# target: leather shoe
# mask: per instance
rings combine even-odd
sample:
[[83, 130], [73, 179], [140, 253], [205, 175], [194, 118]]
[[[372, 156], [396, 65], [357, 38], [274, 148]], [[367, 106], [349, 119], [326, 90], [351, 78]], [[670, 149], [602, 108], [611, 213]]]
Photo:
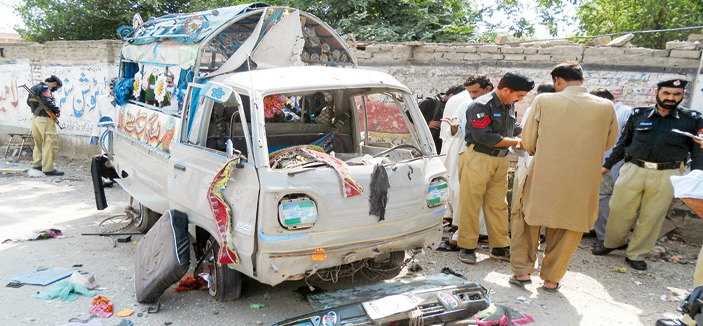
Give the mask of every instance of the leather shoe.
[[595, 255], [606, 255], [616, 250], [626, 249], [627, 248], [627, 244], [624, 245], [616, 248], [606, 248], [602, 242], [598, 242], [596, 243], [595, 243], [592, 249], [592, 254]]
[[687, 325], [683, 323], [678, 319], [660, 319], [656, 321], [655, 325], [658, 326], [687, 326]]
[[47, 172], [45, 172], [43, 173], [47, 176], [60, 176], [64, 175], [64, 172], [59, 171], [55, 170]]
[[642, 270], [642, 271], [647, 269], [647, 265], [645, 261], [635, 260], [630, 260], [629, 258], [625, 258], [626, 263], [628, 263], [633, 269], [638, 270]]
[[490, 251], [489, 257], [495, 259], [499, 260], [510, 261], [510, 247], [503, 247], [501, 248], [492, 248], [491, 253]]
[[465, 263], [470, 264], [475, 264], [477, 260], [476, 254], [475, 253], [475, 249], [464, 249], [462, 248], [459, 253], [459, 260]]

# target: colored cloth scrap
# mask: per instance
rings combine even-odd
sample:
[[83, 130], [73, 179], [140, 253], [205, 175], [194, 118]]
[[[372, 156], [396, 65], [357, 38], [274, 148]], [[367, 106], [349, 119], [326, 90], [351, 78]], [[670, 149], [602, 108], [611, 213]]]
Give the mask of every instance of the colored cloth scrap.
[[195, 290], [207, 289], [208, 285], [206, 280], [199, 276], [195, 277], [187, 273], [185, 279], [178, 282], [178, 287], [173, 291], [177, 292]]
[[234, 158], [229, 160], [217, 174], [207, 192], [208, 200], [211, 204], [211, 211], [213, 215], [218, 235], [220, 239], [220, 247], [218, 253], [218, 261], [223, 264], [239, 263], [239, 257], [233, 245], [233, 235], [231, 222], [232, 218], [231, 209], [222, 194], [226, 187], [228, 181], [235, 169], [235, 165], [239, 163], [239, 158]]
[[47, 229], [40, 231], [31, 237], [20, 239], [7, 239], [2, 242], [3, 244], [7, 243], [11, 243], [27, 241], [32, 241], [39, 240], [56, 238], [63, 235], [62, 231], [58, 229]]
[[355, 196], [362, 193], [363, 189], [356, 181], [352, 179], [348, 171], [348, 167], [346, 163], [326, 153], [319, 146], [301, 145], [275, 152], [271, 154], [270, 166], [275, 169], [288, 169], [312, 162], [322, 162], [330, 166], [336, 171], [342, 182], [342, 191], [345, 198]]
[[534, 322], [534, 319], [528, 315], [522, 314], [506, 306], [502, 305], [496, 305], [496, 311], [489, 315], [483, 318], [479, 317], [480, 313], [476, 315], [475, 319], [478, 326], [488, 326], [497, 325], [501, 326], [522, 325]]
[[93, 299], [91, 310], [90, 308], [90, 314], [103, 318], [108, 318], [112, 316], [113, 312], [113, 306], [112, 302], [108, 299], [102, 296], [99, 296]]
[[133, 313], [134, 315], [134, 310], [126, 308], [124, 308], [115, 314], [116, 316], [121, 317], [127, 317], [132, 315]]
[[57, 283], [46, 290], [33, 296], [38, 299], [51, 300], [55, 298], [60, 298], [64, 301], [73, 301], [78, 299], [78, 295], [89, 296], [95, 296], [97, 292], [90, 290], [84, 285], [65, 280]]

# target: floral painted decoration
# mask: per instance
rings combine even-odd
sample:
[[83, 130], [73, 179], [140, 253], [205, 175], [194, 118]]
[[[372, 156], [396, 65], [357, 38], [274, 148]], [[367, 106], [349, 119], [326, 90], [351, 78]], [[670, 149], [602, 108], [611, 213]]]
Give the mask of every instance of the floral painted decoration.
[[163, 74], [158, 76], [156, 80], [154, 92], [155, 92], [155, 100], [161, 103], [169, 100], [168, 95], [168, 93], [166, 89], [167, 87], [167, 78], [165, 74]]
[[134, 77], [133, 92], [133, 96], [137, 99], [139, 99], [141, 91], [142, 86], [142, 80], [143, 76], [141, 72], [137, 72]]

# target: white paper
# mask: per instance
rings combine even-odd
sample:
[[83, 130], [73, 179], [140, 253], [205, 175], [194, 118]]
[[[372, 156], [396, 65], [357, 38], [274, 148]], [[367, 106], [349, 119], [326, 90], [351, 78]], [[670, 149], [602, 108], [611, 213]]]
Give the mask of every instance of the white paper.
[[682, 131], [677, 129], [673, 129], [670, 131], [687, 136], [700, 141], [703, 141], [703, 138], [699, 137], [688, 132]]
[[371, 319], [376, 320], [399, 313], [406, 312], [416, 308], [423, 300], [415, 295], [406, 293], [407, 294], [402, 294], [389, 296], [379, 299], [362, 303], [362, 305]]

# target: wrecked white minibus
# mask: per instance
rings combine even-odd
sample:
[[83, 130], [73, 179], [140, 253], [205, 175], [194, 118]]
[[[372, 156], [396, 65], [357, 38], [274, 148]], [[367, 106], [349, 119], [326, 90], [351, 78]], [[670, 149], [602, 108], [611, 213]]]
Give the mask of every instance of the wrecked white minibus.
[[[331, 28], [312, 15], [295, 9], [252, 4], [184, 15], [171, 15], [143, 22], [135, 18], [135, 29], [121, 30], [127, 42], [122, 51], [121, 80], [116, 92], [120, 104], [115, 120], [100, 140], [106, 155], [94, 158], [93, 171], [97, 208], [107, 207], [100, 177], [113, 177], [131, 196], [138, 226], [144, 232], [168, 216], [173, 225], [160, 243], [159, 228], [151, 228], [141, 243], [135, 265], [138, 301], [152, 301], [154, 296], [139, 295], [141, 283], [165, 283], [153, 275], [177, 270], [177, 281], [190, 265], [183, 243], [193, 245], [199, 272], [206, 271], [211, 295], [220, 301], [239, 297], [243, 274], [262, 283], [275, 285], [287, 280], [295, 280], [346, 264], [363, 261], [386, 267], [400, 266], [405, 258], [405, 250], [436, 247], [441, 239], [447, 182], [445, 169], [436, 154], [432, 138], [409, 89], [386, 73], [357, 69], [354, 54]], [[189, 237], [178, 239], [175, 220], [180, 215], [187, 223]], [[175, 250], [178, 268], [164, 267], [168, 259], [160, 256]]]

